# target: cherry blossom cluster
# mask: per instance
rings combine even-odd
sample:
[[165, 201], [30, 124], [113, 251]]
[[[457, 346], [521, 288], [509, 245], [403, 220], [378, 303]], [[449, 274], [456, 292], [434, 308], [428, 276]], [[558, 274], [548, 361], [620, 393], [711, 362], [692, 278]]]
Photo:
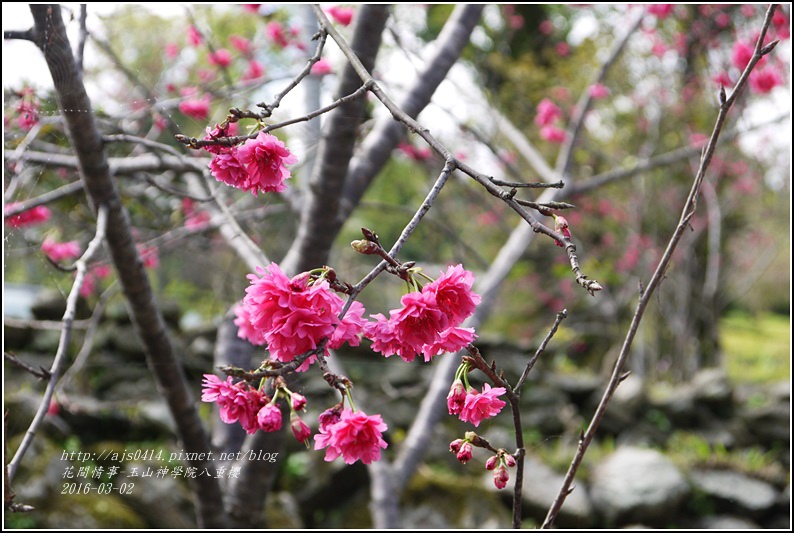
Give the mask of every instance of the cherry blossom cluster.
[[233, 383], [231, 375], [224, 381], [212, 374], [205, 374], [203, 382], [202, 401], [218, 404], [220, 419], [226, 424], [239, 423], [249, 435], [261, 430], [267, 432], [279, 431], [282, 426], [282, 412], [277, 402], [280, 396], [286, 397], [290, 410], [290, 425], [294, 436], [299, 442], [307, 443], [312, 431], [297, 413], [305, 410], [307, 400], [303, 395], [289, 390], [283, 380], [277, 381], [277, 387], [272, 398], [260, 390], [254, 388], [244, 382]]
[[[331, 269], [326, 268], [300, 274], [290, 279], [275, 262], [265, 268], [257, 267], [257, 273], [247, 276], [251, 283], [241, 305], [237, 307], [235, 323], [238, 327], [238, 335], [256, 345], [266, 344], [272, 358], [285, 363], [304, 353], [319, 349], [322, 339], [328, 339], [324, 350], [340, 348], [346, 341], [353, 346], [358, 346], [365, 321], [362, 317], [365, 308], [358, 302], [353, 302], [344, 318], [339, 318], [345, 302], [330, 287], [329, 281], [335, 279], [335, 275]], [[316, 358], [313, 354], [298, 367], [297, 371], [305, 371]]]
[[[286, 188], [284, 181], [292, 176], [286, 166], [298, 162], [297, 157], [290, 152], [283, 142], [273, 135], [261, 131], [255, 138], [247, 140], [239, 146], [210, 145], [204, 148], [215, 155], [209, 164], [210, 172], [216, 179], [236, 188], [250, 192], [256, 196], [260, 192], [283, 192]], [[228, 123], [223, 126], [216, 125], [213, 129], [208, 129], [205, 140], [212, 140], [230, 136]]]
[[382, 314], [370, 315], [376, 321], [367, 323], [364, 327], [364, 335], [372, 341], [372, 349], [387, 357], [396, 354], [407, 362], [413, 361], [417, 355], [422, 355], [427, 362], [438, 354], [458, 351], [471, 343], [475, 336], [474, 329], [459, 327], [474, 311], [482, 298], [472, 290], [473, 274], [458, 264], [441, 273], [438, 279], [420, 287], [415, 278], [411, 278], [416, 290], [405, 294], [401, 299], [402, 308], [390, 311], [389, 319]]
[[[45, 206], [37, 206], [12, 216], [3, 217], [5, 224], [13, 228], [22, 228], [36, 225], [48, 221], [51, 217], [51, 210]], [[7, 203], [4, 209], [6, 213], [17, 207], [19, 203]]]

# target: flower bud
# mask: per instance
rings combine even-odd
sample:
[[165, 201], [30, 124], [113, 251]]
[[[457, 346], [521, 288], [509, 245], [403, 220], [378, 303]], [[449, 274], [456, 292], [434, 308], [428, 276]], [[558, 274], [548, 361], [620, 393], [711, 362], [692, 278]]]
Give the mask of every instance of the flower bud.
[[506, 466], [511, 467], [511, 468], [516, 466], [516, 461], [513, 455], [509, 454], [504, 454], [504, 458]]
[[378, 245], [372, 242], [365, 240], [356, 240], [351, 242], [352, 248], [360, 254], [369, 255], [377, 253], [378, 249]]
[[291, 406], [294, 411], [301, 411], [306, 407], [307, 401], [306, 397], [298, 393], [291, 393]]
[[465, 404], [466, 394], [465, 386], [459, 378], [452, 385], [447, 397], [448, 410], [450, 415], [456, 415], [461, 412]]
[[498, 455], [493, 455], [495, 456], [491, 456], [486, 462], [485, 465], [485, 469], [490, 471], [495, 469], [498, 463]]
[[311, 437], [311, 430], [309, 426], [298, 416], [293, 412], [290, 417], [290, 423], [293, 434], [298, 441], [304, 443]]
[[463, 439], [456, 439], [450, 443], [450, 451], [456, 454], [459, 452], [460, 448], [464, 441]]
[[457, 460], [463, 464], [465, 464], [472, 459], [473, 455], [473, 448], [471, 443], [465, 441], [461, 444], [460, 449], [456, 455]]
[[509, 479], [509, 474], [507, 469], [504, 465], [500, 465], [494, 472], [494, 483], [497, 489], [501, 489], [505, 488]]

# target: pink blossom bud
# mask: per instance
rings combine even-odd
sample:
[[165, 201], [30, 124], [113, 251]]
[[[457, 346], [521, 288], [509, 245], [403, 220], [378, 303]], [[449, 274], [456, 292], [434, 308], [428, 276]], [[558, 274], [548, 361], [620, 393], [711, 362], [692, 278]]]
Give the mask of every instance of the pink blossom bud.
[[513, 455], [509, 454], [504, 454], [504, 459], [507, 466], [512, 468], [516, 466], [516, 461]]
[[498, 455], [494, 455], [487, 460], [485, 464], [485, 469], [490, 471], [495, 469], [499, 461], [498, 460]]
[[319, 415], [318, 419], [321, 431], [326, 431], [329, 426], [335, 424], [341, 420], [341, 416], [340, 411], [341, 409], [338, 405], [337, 407], [328, 409]]
[[301, 411], [306, 407], [307, 401], [306, 397], [298, 393], [292, 393], [291, 398], [291, 402], [293, 410], [297, 411]]
[[473, 455], [473, 447], [471, 443], [464, 441], [461, 445], [459, 450], [456, 455], [457, 460], [463, 464], [465, 464], [472, 459]]
[[257, 422], [260, 429], [267, 432], [272, 432], [280, 430], [282, 425], [282, 415], [280, 410], [276, 404], [267, 404], [258, 411], [257, 418]]
[[306, 443], [311, 436], [311, 430], [309, 426], [299, 417], [293, 412], [290, 417], [290, 423], [293, 434], [298, 441], [302, 443]]
[[460, 451], [461, 446], [464, 442], [464, 440], [462, 439], [456, 439], [450, 443], [450, 451], [456, 454]]
[[466, 395], [465, 386], [459, 378], [453, 384], [447, 397], [447, 402], [449, 414], [456, 415], [460, 413], [465, 405]]
[[356, 251], [361, 254], [368, 255], [377, 253], [378, 249], [378, 245], [370, 241], [364, 240], [355, 240], [351, 242], [351, 247]]
[[509, 474], [507, 469], [504, 465], [500, 465], [494, 472], [494, 482], [495, 486], [499, 489], [505, 488], [509, 479]]

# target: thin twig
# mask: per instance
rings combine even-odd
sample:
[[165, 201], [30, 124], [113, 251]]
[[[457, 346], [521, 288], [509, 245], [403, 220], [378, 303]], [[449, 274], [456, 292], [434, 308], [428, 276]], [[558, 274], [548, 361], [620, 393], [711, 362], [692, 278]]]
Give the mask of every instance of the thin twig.
[[26, 30], [3, 30], [3, 36], [4, 40], [25, 40], [33, 42], [37, 42], [35, 30], [33, 28]]
[[768, 9], [761, 31], [756, 44], [754, 54], [731, 93], [730, 97], [726, 97], [725, 91], [721, 88], [719, 111], [713, 131], [701, 158], [701, 162], [686, 201], [683, 207], [679, 223], [669, 241], [667, 247], [639, 301], [620, 352], [614, 366], [613, 372], [597, 408], [585, 433], [581, 436], [577, 450], [559, 491], [547, 514], [542, 527], [550, 528], [569, 493], [572, 482], [590, 443], [593, 438], [608, 405], [617, 387], [625, 377], [623, 368], [628, 358], [632, 344], [645, 310], [655, 290], [663, 279], [677, 245], [689, 224], [697, 206], [697, 199], [703, 179], [712, 159], [724, 122], [731, 107], [745, 86], [750, 73], [763, 56], [772, 51], [778, 41], [762, 46], [777, 5], [772, 4]]
[[521, 182], [511, 182], [490, 178], [490, 181], [495, 185], [516, 188], [553, 188], [562, 189], [565, 183], [561, 180], [552, 183], [540, 182], [531, 182], [527, 183]]
[[40, 380], [49, 380], [52, 374], [45, 368], [40, 365], [38, 370], [20, 360], [16, 355], [4, 351], [4, 359], [21, 369], [29, 373]]
[[523, 385], [532, 369], [539, 358], [544, 352], [549, 342], [556, 332], [560, 324], [568, 316], [566, 308], [562, 311], [557, 313], [555, 321], [553, 325], [534, 355], [528, 362], [520, 378], [514, 388], [516, 394], [520, 395]]
[[50, 372], [50, 379], [36, 413], [22, 441], [12, 460], [8, 463], [8, 478], [10, 483], [13, 479], [19, 465], [30, 445], [46, 415], [54, 392], [67, 358], [69, 344], [71, 339], [72, 327], [79, 297], [79, 293], [86, 276], [88, 263], [99, 250], [104, 239], [108, 218], [108, 206], [99, 206], [97, 216], [96, 233], [83, 255], [76, 261], [77, 269], [76, 276], [67, 300], [66, 310], [63, 317], [63, 326], [59, 343]]

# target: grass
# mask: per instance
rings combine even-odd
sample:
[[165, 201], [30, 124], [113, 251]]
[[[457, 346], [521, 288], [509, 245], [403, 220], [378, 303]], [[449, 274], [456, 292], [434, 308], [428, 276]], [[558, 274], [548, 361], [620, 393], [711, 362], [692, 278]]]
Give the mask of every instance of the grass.
[[751, 383], [756, 384], [773, 383], [790, 379], [791, 371], [790, 362], [791, 350], [790, 346], [791, 330], [790, 317], [769, 313], [754, 315], [739, 313], [731, 313], [720, 322], [720, 340], [724, 351], [726, 367], [731, 381], [735, 383]]

